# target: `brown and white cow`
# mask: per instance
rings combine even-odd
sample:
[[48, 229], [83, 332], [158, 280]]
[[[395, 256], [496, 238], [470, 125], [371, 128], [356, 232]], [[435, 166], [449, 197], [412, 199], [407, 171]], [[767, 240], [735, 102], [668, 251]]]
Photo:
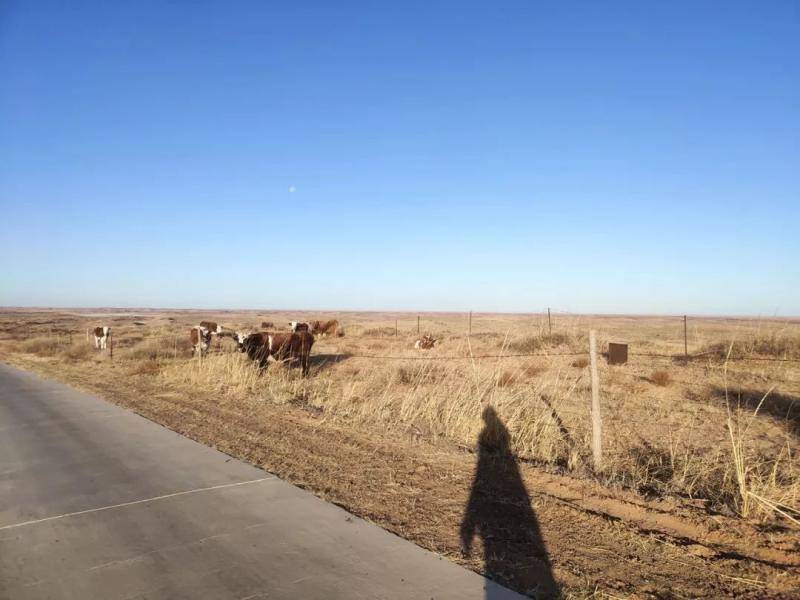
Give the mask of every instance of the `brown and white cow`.
[[219, 334], [223, 332], [223, 327], [215, 322], [209, 321], [200, 321], [199, 326], [206, 329], [213, 335]]
[[93, 328], [94, 341], [96, 349], [100, 349], [105, 350], [107, 347], [107, 342], [112, 330], [107, 326]]
[[311, 332], [311, 327], [308, 323], [295, 321], [290, 321], [289, 323], [291, 332]]
[[300, 331], [289, 333], [281, 333], [261, 332], [248, 335], [240, 344], [240, 350], [247, 353], [249, 358], [258, 361], [262, 369], [267, 367], [269, 360], [280, 361], [288, 361], [290, 365], [300, 364], [303, 376], [309, 373], [309, 355], [314, 342], [314, 336], [309, 331]]
[[421, 338], [416, 340], [414, 347], [417, 349], [425, 350], [432, 349], [435, 345], [437, 341], [431, 334], [427, 334]]
[[202, 326], [195, 326], [190, 329], [190, 340], [192, 347], [192, 355], [199, 352], [202, 357], [202, 352], [206, 352], [210, 346], [212, 337], [212, 332], [208, 329]]
[[344, 336], [344, 332], [340, 326], [338, 320], [329, 320], [327, 321], [313, 321], [311, 324], [311, 330], [312, 334], [324, 337], [328, 335]]

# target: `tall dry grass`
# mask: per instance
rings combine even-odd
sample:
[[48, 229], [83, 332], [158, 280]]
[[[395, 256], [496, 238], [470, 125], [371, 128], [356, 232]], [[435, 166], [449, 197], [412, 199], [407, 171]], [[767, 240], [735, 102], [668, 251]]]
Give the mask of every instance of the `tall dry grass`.
[[[512, 449], [520, 457], [557, 469], [582, 475], [590, 473], [591, 427], [588, 410], [590, 395], [585, 359], [559, 355], [553, 350], [580, 351], [586, 348], [586, 337], [577, 330], [551, 336], [542, 330], [515, 336], [490, 331], [468, 339], [457, 335], [442, 336], [444, 345], [424, 354], [409, 348], [408, 339], [389, 336], [389, 328], [376, 327], [386, 340], [360, 340], [358, 335], [318, 343], [313, 350], [316, 360], [311, 377], [303, 378], [298, 370], [272, 364], [264, 373], [245, 356], [215, 341], [215, 349], [201, 361], [191, 359], [186, 334], [165, 328], [151, 331], [143, 338], [115, 351], [115, 360], [129, 366], [130, 375], [160, 378], [163, 387], [189, 394], [199, 388], [247, 407], [248, 403], [274, 403], [298, 405], [351, 425], [404, 432], [472, 448], [482, 427], [482, 408], [491, 403], [510, 432]], [[735, 395], [720, 406], [704, 386], [713, 371], [705, 371], [693, 382], [682, 382], [674, 367], [669, 373], [670, 384], [645, 364], [637, 373], [635, 365], [605, 370], [601, 374], [606, 454], [601, 478], [606, 482], [660, 495], [676, 495], [707, 499], [712, 506], [725, 507], [745, 517], [797, 519], [800, 502], [800, 468], [797, 439], [772, 421], [763, 419], [763, 409], [737, 405]], [[59, 345], [44, 337], [18, 342], [19, 350], [59, 360], [89, 360], [98, 356], [90, 344]], [[474, 360], [480, 353], [501, 355], [530, 352], [549, 354], [541, 357]], [[751, 339], [749, 349], [780, 348], [781, 352], [793, 352], [791, 343], [770, 346]], [[414, 360], [359, 358], [371, 354], [397, 356]], [[435, 360], [443, 356], [464, 357], [459, 360]]]
[[149, 337], [143, 339], [132, 346], [120, 349], [118, 353], [121, 359], [134, 360], [163, 360], [190, 357], [191, 349], [191, 344], [186, 333], [160, 331]]
[[709, 344], [702, 348], [701, 354], [706, 354], [723, 360], [730, 359], [734, 360], [755, 357], [777, 358], [784, 359], [800, 359], [800, 338], [785, 331], [774, 331], [774, 332], [745, 335], [730, 341], [720, 341]]
[[[214, 355], [188, 366], [176, 364], [164, 371], [167, 385], [202, 386], [249, 401], [299, 404], [323, 413], [326, 418], [372, 428], [376, 427], [449, 440], [464, 447], [473, 445], [482, 426], [482, 407], [491, 404], [510, 431], [512, 447], [519, 457], [584, 475], [590, 472], [591, 438], [588, 378], [585, 371], [575, 370], [569, 357], [543, 358], [541, 367], [528, 361], [404, 361], [376, 360], [368, 363], [347, 359], [314, 370], [312, 377], [303, 379], [297, 370], [272, 366], [263, 374], [241, 354]], [[769, 517], [781, 511], [792, 519], [800, 498], [797, 458], [788, 441], [777, 455], [754, 443], [749, 428], [733, 429], [736, 452], [730, 452], [731, 441], [726, 439], [726, 413], [721, 409], [714, 413], [716, 442], [710, 443], [708, 433], [678, 424], [664, 425], [668, 415], [654, 416], [651, 427], [619, 418], [617, 425], [628, 426], [629, 433], [618, 437], [611, 427], [606, 441], [609, 451], [602, 479], [649, 493], [682, 495], [707, 499], [712, 506], [725, 507], [745, 517]], [[732, 422], [738, 422], [744, 413], [735, 413]], [[458, 347], [446, 351], [455, 354]]]

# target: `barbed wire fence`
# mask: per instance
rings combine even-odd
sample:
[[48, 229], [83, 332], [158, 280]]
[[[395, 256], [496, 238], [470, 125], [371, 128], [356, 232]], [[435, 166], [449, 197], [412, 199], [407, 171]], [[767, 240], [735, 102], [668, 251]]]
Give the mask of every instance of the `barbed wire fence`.
[[[591, 418], [592, 447], [593, 463], [596, 471], [601, 471], [603, 462], [603, 412], [601, 408], [601, 387], [598, 369], [598, 353], [595, 330], [591, 329], [589, 333], [589, 347], [584, 351], [503, 352], [499, 353], [470, 353], [462, 355], [447, 354], [443, 355], [429, 354], [418, 356], [388, 353], [349, 352], [344, 355], [348, 358], [419, 362], [497, 360], [527, 358], [588, 357], [591, 377], [591, 403], [585, 412], [559, 409], [557, 414], [553, 409], [554, 423], [538, 423], [537, 426], [565, 429], [559, 418], [560, 414]], [[667, 345], [682, 346], [683, 352], [658, 352], [646, 351], [627, 353], [627, 343], [625, 363], [639, 359], [656, 362], [666, 362], [677, 367], [701, 364], [706, 367], [723, 369], [727, 372], [728, 363], [755, 363], [800, 364], [800, 358], [732, 355], [730, 347], [727, 353], [721, 353], [719, 349], [689, 352], [689, 317], [685, 315], [673, 318], [683, 338], [666, 341]], [[553, 338], [553, 323], [565, 315], [578, 320], [571, 324], [570, 329], [590, 324], [581, 321], [589, 321], [592, 317], [571, 314], [565, 311], [555, 312], [548, 308], [546, 314], [536, 315], [538, 332]], [[423, 329], [421, 316], [417, 314], [415, 330], [401, 330], [397, 319], [394, 325], [394, 335], [368, 336], [358, 336], [359, 340], [394, 341], [406, 341], [410, 337], [434, 329], [431, 323]], [[496, 331], [475, 334], [475, 315], [471, 310], [466, 316], [465, 336], [498, 335]], [[625, 424], [652, 427], [659, 424], [644, 420], [638, 420], [626, 415]], [[760, 319], [747, 319], [735, 318], [736, 323], [759, 323]], [[627, 373], [617, 368], [614, 372], [641, 378], [640, 374]], [[731, 319], [719, 319], [711, 322], [723, 324]], [[658, 317], [668, 323], [671, 317]], [[608, 358], [609, 352], [603, 352], [604, 357]], [[789, 383], [800, 383], [788, 378]], [[496, 322], [498, 317], [490, 319]], [[365, 328], [365, 332], [373, 331]]]

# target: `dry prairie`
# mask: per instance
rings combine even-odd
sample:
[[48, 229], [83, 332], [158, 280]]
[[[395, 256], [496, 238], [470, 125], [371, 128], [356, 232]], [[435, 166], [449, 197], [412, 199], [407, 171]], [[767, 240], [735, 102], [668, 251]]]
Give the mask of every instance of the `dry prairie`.
[[[418, 317], [405, 313], [341, 313], [112, 310], [73, 311], [5, 309], [0, 316], [0, 359], [99, 393], [177, 431], [263, 467], [409, 539], [524, 592], [536, 594], [536, 577], [529, 566], [537, 561], [550, 567], [564, 597], [634, 597], [791, 596], [800, 586], [800, 458], [800, 323], [792, 320], [688, 318], [688, 362], [673, 357], [684, 353], [683, 320], [666, 317], [552, 315], [552, 333], [546, 315], [473, 314], [471, 336], [466, 314], [421, 314], [420, 329], [440, 339], [433, 351], [414, 351]], [[541, 537], [534, 550], [501, 524], [493, 536], [504, 538], [499, 558], [490, 559], [484, 538], [467, 554], [459, 537], [472, 481], [484, 407], [493, 406], [505, 430]], [[282, 328], [291, 319], [338, 318], [346, 336], [319, 339], [314, 346], [311, 376], [277, 365], [262, 373], [225, 339], [218, 340], [202, 362], [189, 357], [188, 328], [207, 317], [232, 329], [256, 330], [263, 320]], [[592, 467], [588, 330], [596, 329], [601, 353], [609, 341], [630, 343], [629, 364], [611, 367], [601, 357], [599, 371], [603, 427], [603, 465], [598, 472]], [[111, 325], [114, 356], [93, 349], [85, 336], [87, 326]]]

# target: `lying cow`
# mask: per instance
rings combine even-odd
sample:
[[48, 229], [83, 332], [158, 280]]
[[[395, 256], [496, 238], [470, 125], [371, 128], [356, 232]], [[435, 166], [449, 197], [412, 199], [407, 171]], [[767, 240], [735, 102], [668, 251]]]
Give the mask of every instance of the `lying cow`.
[[311, 328], [309, 324], [304, 322], [290, 321], [290, 330], [293, 332], [310, 332]]
[[338, 320], [330, 320], [328, 321], [313, 321], [311, 324], [311, 330], [312, 334], [321, 336], [322, 337], [329, 335], [337, 335], [341, 337], [344, 333], [339, 324]]
[[427, 334], [421, 338], [416, 340], [414, 347], [416, 349], [426, 350], [431, 349], [434, 347], [437, 341], [432, 335]]
[[190, 340], [192, 347], [192, 355], [199, 352], [201, 356], [205, 352], [209, 349], [212, 337], [212, 332], [208, 329], [202, 326], [195, 326], [190, 329]]
[[93, 330], [95, 348], [105, 350], [107, 347], [107, 341], [110, 335], [111, 331], [110, 327], [106, 326], [96, 327]]
[[261, 324], [261, 328], [264, 329], [274, 329], [275, 327], [273, 322], [267, 321], [263, 321]]
[[307, 331], [300, 331], [291, 333], [274, 333], [264, 332], [249, 334], [239, 345], [241, 352], [246, 352], [250, 359], [259, 361], [260, 367], [265, 369], [271, 357], [275, 361], [287, 361], [292, 365], [300, 364], [303, 376], [309, 372], [309, 355], [314, 342], [313, 335]]

